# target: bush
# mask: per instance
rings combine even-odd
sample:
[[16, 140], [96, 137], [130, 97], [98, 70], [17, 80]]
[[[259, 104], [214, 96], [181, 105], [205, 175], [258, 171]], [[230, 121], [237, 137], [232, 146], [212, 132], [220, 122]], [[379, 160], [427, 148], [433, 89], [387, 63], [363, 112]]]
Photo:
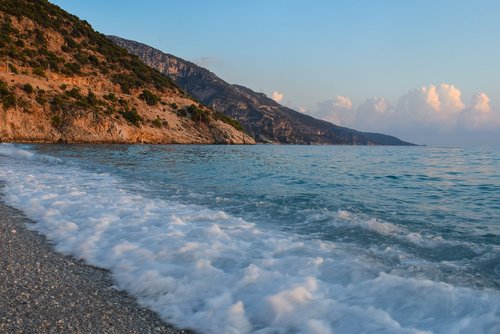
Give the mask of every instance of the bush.
[[140, 99], [144, 100], [147, 104], [152, 106], [157, 104], [161, 99], [156, 95], [150, 91], [148, 90], [143, 90], [143, 91], [139, 96]]
[[16, 99], [12, 92], [10, 90], [6, 83], [1, 80], [0, 81], [0, 99], [4, 108], [7, 110], [8, 109], [16, 106]]
[[200, 109], [194, 105], [190, 105], [187, 110], [190, 114], [193, 121], [206, 122], [209, 120], [209, 117], [206, 111]]
[[34, 91], [34, 89], [31, 84], [27, 83], [23, 85], [23, 90], [28, 94], [32, 94]]
[[35, 67], [32, 72], [33, 74], [38, 76], [45, 77], [45, 72], [43, 68], [41, 67]]
[[228, 116], [220, 112], [215, 112], [214, 114], [214, 118], [232, 126], [236, 129], [240, 131], [244, 131], [244, 129], [240, 123], [235, 119]]
[[115, 94], [111, 93], [108, 94], [103, 96], [103, 98], [109, 101], [114, 102], [117, 100]]
[[120, 112], [120, 113], [124, 118], [124, 119], [135, 126], [139, 127], [141, 122], [143, 121], [142, 117], [138, 114], [136, 109], [134, 108], [132, 109], [125, 109], [125, 110]]
[[61, 117], [59, 115], [55, 115], [51, 118], [51, 122], [52, 126], [56, 128], [60, 126], [62, 123]]
[[156, 128], [161, 128], [163, 125], [163, 123], [161, 119], [157, 116], [152, 122], [153, 126], [158, 127]]
[[18, 74], [18, 70], [17, 69], [14, 65], [9, 63], [9, 69], [12, 73], [17, 74]]

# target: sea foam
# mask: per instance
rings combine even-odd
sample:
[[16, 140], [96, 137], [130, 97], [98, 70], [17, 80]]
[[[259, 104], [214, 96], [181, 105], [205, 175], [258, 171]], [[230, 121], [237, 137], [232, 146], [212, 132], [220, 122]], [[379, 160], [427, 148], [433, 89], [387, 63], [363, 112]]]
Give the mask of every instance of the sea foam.
[[[162, 199], [149, 198], [130, 191], [125, 181], [111, 175], [94, 173], [72, 166], [50, 163], [50, 160], [12, 146], [0, 145], [0, 179], [5, 182], [4, 201], [19, 209], [36, 222], [32, 227], [53, 242], [57, 251], [70, 255], [111, 271], [119, 287], [136, 296], [140, 302], [159, 313], [164, 319], [182, 327], [189, 327], [204, 333], [350, 333], [375, 332], [398, 333], [500, 333], [500, 294], [494, 290], [476, 290], [441, 282], [388, 273], [384, 264], [369, 257], [351, 245], [310, 239], [291, 233], [263, 228], [223, 212], [196, 205], [188, 205]], [[348, 212], [339, 212], [339, 220], [363, 226], [383, 234], [400, 234], [418, 243], [420, 239], [397, 227], [374, 221], [358, 222]]]

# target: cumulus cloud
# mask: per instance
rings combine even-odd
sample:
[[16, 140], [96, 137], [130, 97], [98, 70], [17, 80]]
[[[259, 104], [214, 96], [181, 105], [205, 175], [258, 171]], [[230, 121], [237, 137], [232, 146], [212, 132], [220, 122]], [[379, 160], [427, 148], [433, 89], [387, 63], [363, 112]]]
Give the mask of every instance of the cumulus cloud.
[[459, 134], [464, 132], [493, 131], [500, 132], [500, 112], [492, 109], [490, 105], [490, 100], [486, 93], [482, 92], [473, 95], [468, 106], [463, 102], [461, 90], [452, 84], [444, 83], [437, 85], [430, 85], [410, 90], [399, 98], [396, 105], [392, 106], [386, 99], [378, 97], [370, 98], [355, 108], [349, 98], [344, 96], [337, 96], [335, 100], [329, 100], [318, 103], [316, 110], [310, 114], [339, 125], [346, 126], [365, 131], [376, 131], [385, 132], [397, 135], [416, 134], [443, 135], [450, 134]]
[[352, 122], [354, 116], [353, 110], [353, 106], [352, 102], [349, 97], [339, 95], [333, 100], [329, 100], [318, 103], [317, 109], [315, 112], [311, 113], [312, 115], [336, 124], [341, 125]]
[[484, 93], [480, 93], [473, 95], [471, 99], [471, 109], [482, 113], [486, 113], [491, 112], [491, 109], [489, 104], [490, 100], [488, 96]]
[[274, 92], [273, 92], [271, 97], [274, 101], [279, 102], [281, 102], [283, 99], [284, 98], [284, 94], [280, 92], [276, 91]]

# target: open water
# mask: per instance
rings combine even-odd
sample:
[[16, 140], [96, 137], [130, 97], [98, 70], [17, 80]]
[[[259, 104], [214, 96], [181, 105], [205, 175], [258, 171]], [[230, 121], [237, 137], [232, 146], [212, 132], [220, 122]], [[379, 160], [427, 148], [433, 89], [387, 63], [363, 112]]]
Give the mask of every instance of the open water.
[[500, 333], [500, 148], [373, 147], [331, 146], [218, 146], [22, 145], [0, 144], [0, 179], [3, 183], [3, 201], [23, 211], [37, 223], [32, 227], [53, 242], [57, 250], [111, 271], [119, 288], [130, 292], [170, 323], [208, 333]]

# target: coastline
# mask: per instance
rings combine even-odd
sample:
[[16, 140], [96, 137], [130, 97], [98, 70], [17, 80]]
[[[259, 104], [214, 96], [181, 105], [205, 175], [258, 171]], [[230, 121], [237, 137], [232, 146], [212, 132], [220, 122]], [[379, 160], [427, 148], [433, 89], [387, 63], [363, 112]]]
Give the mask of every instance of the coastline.
[[27, 229], [27, 225], [34, 223], [24, 216], [22, 212], [8, 206], [0, 200], [0, 333], [26, 332], [34, 333], [43, 332], [88, 333], [92, 332], [111, 333], [192, 333], [187, 330], [180, 330], [165, 322], [154, 312], [138, 304], [132, 296], [116, 289], [109, 271], [87, 265], [71, 257], [56, 253], [45, 238], [37, 233]]

